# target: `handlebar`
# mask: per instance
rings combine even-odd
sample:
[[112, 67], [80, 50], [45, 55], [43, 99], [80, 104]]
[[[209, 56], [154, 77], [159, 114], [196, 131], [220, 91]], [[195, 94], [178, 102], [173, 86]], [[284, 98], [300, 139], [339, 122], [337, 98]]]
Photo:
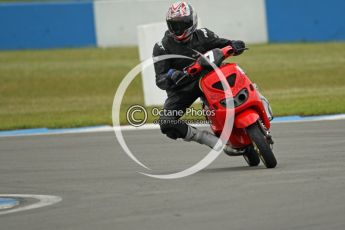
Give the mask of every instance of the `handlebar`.
[[[202, 65], [202, 60], [206, 58], [204, 58], [205, 56], [208, 60], [207, 63], [211, 62], [211, 63], [215, 61], [215, 54], [219, 56], [217, 58], [219, 59], [220, 63], [226, 59], [234, 54], [234, 49], [230, 45], [220, 49], [216, 49], [208, 51], [205, 55], [201, 56], [193, 63], [189, 66], [184, 69], [184, 73], [185, 72], [189, 75], [194, 75], [198, 73], [202, 70], [203, 66]], [[249, 48], [245, 48], [242, 50], [246, 50]], [[218, 53], [215, 53], [216, 50], [218, 50]]]

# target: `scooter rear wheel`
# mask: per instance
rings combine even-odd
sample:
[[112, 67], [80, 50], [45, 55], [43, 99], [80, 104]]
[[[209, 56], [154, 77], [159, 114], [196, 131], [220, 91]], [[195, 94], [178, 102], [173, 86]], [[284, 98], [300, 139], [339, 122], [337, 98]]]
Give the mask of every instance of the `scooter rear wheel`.
[[249, 136], [253, 144], [253, 147], [256, 153], [257, 153], [261, 160], [267, 168], [275, 168], [277, 164], [277, 161], [273, 153], [269, 143], [263, 132], [261, 130], [257, 123], [255, 123], [246, 129]]

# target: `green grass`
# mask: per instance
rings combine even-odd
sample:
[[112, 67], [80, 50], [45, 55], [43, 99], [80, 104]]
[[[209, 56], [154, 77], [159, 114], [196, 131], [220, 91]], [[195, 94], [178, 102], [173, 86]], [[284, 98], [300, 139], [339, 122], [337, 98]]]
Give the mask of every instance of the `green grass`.
[[[139, 63], [136, 46], [124, 48], [112, 48], [108, 49], [94, 48], [30, 51], [0, 51], [0, 130], [40, 127], [73, 127], [106, 124], [111, 124], [111, 113], [113, 97], [120, 82], [129, 70]], [[261, 90], [270, 100], [276, 116], [297, 114], [307, 115], [345, 113], [345, 43], [301, 43], [294, 44], [251, 45], [249, 51], [238, 57], [229, 60], [237, 62], [259, 86]], [[124, 100], [123, 112], [132, 104], [143, 104], [143, 96], [140, 78], [136, 78], [129, 88]], [[121, 116], [122, 123], [126, 122], [125, 117]]]
[[[35, 51], [22, 51], [0, 52], [0, 129], [26, 128], [37, 127], [69, 127], [104, 124], [110, 124], [112, 103], [116, 88], [125, 74], [135, 65], [139, 62], [137, 48], [131, 48], [97, 49], [96, 48]], [[137, 78], [133, 83], [126, 96], [125, 103], [133, 103], [142, 102], [141, 79]]]
[[270, 99], [273, 108], [276, 115], [289, 115], [293, 114], [306, 115], [328, 114], [341, 113], [345, 113], [345, 43], [331, 43], [305, 44], [289, 44], [254, 46], [247, 54], [243, 55], [236, 60], [245, 68], [251, 79], [259, 85], [265, 95]]
[[[275, 116], [292, 115], [298, 114], [303, 115], [332, 114], [345, 112], [345, 78], [343, 77], [345, 73], [345, 43], [312, 43], [308, 44], [302, 43], [300, 44], [287, 44], [257, 45], [251, 46], [250, 51], [238, 57], [229, 60], [237, 62], [243, 67], [253, 81], [259, 85], [261, 90], [271, 101]], [[125, 122], [124, 116], [121, 121]], [[152, 116], [149, 120], [153, 120]]]

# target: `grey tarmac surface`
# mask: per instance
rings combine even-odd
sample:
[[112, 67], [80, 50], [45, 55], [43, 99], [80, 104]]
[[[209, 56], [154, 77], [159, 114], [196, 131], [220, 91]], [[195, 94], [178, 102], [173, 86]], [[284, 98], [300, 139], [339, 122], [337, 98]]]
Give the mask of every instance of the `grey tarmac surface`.
[[[99, 133], [0, 138], [0, 194], [40, 194], [61, 196], [63, 201], [53, 206], [22, 212], [0, 216], [0, 230], [43, 230], [62, 229], [66, 230], [123, 229], [186, 229], [190, 230], [199, 229], [309, 229], [318, 230], [345, 229], [345, 120], [333, 121], [281, 124], [274, 124], [272, 132], [276, 143], [274, 149], [279, 165], [274, 169], [266, 169], [262, 166], [249, 168], [242, 157], [230, 157], [223, 155], [201, 172], [186, 178], [174, 180], [161, 180], [149, 178], [136, 173], [144, 170], [130, 160], [118, 144], [113, 133]], [[176, 142], [166, 139], [157, 129], [137, 132], [126, 132], [125, 137], [130, 147], [140, 160], [152, 168], [154, 173], [167, 173], [186, 168], [202, 158], [207, 152], [207, 148], [194, 143]]]

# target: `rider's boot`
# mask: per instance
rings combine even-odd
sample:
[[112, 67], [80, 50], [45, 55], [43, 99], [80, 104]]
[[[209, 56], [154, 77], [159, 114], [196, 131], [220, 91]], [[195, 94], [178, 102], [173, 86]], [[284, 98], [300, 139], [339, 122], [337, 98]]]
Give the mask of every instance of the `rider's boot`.
[[[202, 144], [206, 145], [215, 150], [218, 151], [222, 148], [222, 145], [220, 144], [216, 145], [218, 141], [218, 137], [215, 136], [215, 135], [208, 131], [204, 130], [200, 130], [192, 126], [188, 126], [188, 130], [185, 138], [183, 139], [186, 141], [193, 141]], [[234, 149], [227, 145], [226, 145], [223, 150], [227, 153], [231, 153], [238, 152], [238, 150]]]

